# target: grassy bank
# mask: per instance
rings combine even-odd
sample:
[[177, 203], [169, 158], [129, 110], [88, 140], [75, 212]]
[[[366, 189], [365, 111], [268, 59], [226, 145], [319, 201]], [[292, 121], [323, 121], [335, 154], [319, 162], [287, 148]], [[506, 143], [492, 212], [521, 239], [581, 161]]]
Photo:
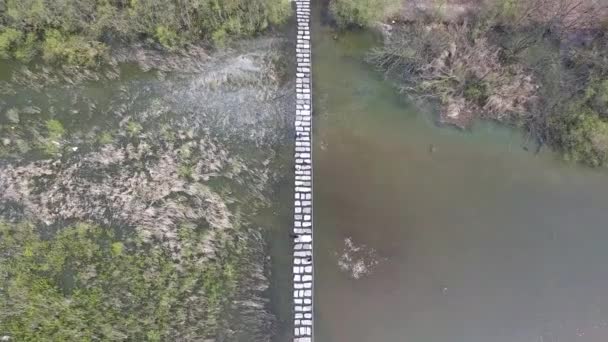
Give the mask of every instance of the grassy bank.
[[[386, 74], [402, 92], [418, 97], [429, 98], [440, 103], [442, 122], [467, 127], [474, 119], [481, 118], [497, 120], [524, 128], [542, 145], [547, 144], [560, 151], [565, 158], [594, 166], [604, 165], [608, 160], [608, 37], [608, 6], [585, 0], [521, 0], [416, 2], [419, 15], [414, 20], [403, 13], [415, 11], [407, 7], [413, 3], [398, 1], [334, 0], [330, 7], [339, 24], [345, 28], [344, 20], [355, 26], [369, 26], [378, 21], [397, 21], [386, 38], [383, 46], [370, 52], [368, 60]], [[347, 4], [363, 5], [375, 14], [362, 21], [357, 14], [369, 12]], [[376, 8], [380, 5], [387, 7], [399, 3], [405, 6], [396, 12]], [[451, 15], [446, 11], [457, 10], [467, 14]], [[345, 7], [349, 11], [350, 15], [344, 15]]]
[[50, 62], [90, 66], [100, 64], [113, 44], [136, 42], [140, 41], [158, 44], [171, 51], [193, 42], [206, 41], [219, 45], [224, 44], [228, 39], [256, 34], [284, 21], [290, 15], [290, 4], [288, 0], [229, 0], [225, 1], [209, 0], [106, 0], [102, 1], [84, 0], [8, 0], [0, 4], [0, 57], [28, 61], [38, 56]]

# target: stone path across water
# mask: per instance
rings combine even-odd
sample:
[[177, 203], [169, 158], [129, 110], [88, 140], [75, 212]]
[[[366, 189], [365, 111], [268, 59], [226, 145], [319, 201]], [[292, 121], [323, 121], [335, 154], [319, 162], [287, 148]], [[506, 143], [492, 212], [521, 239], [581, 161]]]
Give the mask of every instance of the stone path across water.
[[312, 184], [312, 108], [310, 18], [311, 14], [310, 0], [296, 0], [296, 12], [298, 25], [296, 51], [297, 60], [296, 87], [296, 112], [295, 127], [296, 131], [295, 152], [295, 180], [294, 223], [293, 230], [294, 238], [293, 265], [294, 327], [294, 342], [312, 342], [314, 333], [313, 324], [313, 290], [314, 276], [313, 267]]

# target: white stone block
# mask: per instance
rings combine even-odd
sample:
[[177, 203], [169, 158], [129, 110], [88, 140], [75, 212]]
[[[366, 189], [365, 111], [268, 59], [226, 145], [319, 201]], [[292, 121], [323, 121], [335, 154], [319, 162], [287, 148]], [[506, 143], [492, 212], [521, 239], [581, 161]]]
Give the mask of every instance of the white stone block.
[[310, 235], [300, 235], [297, 240], [299, 241], [297, 242], [308, 243], [312, 242], [312, 236]]

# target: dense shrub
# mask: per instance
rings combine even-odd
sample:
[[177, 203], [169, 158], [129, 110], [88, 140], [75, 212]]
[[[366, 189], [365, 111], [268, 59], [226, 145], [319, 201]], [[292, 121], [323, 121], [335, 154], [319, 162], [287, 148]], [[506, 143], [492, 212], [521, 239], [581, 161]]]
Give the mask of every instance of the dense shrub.
[[100, 63], [108, 44], [117, 40], [126, 42], [151, 38], [166, 48], [174, 49], [195, 41], [204, 40], [222, 44], [229, 38], [252, 35], [262, 31], [273, 25], [282, 23], [290, 13], [290, 0], [100, 0], [5, 0], [4, 9], [0, 8], [0, 57], [29, 60], [39, 53], [48, 61], [89, 66]]
[[15, 29], [8, 28], [0, 32], [0, 57], [6, 58], [10, 56], [18, 45], [21, 40], [22, 36], [21, 32]]
[[103, 55], [106, 48], [104, 44], [96, 41], [87, 41], [84, 37], [75, 35], [67, 36], [63, 34], [58, 30], [49, 30], [45, 32], [44, 40], [41, 47], [42, 51], [42, 56], [46, 61], [53, 62], [67, 62], [68, 64], [88, 66], [93, 66], [97, 64]]
[[586, 105], [577, 103], [570, 106], [567, 111], [559, 115], [549, 117], [549, 127], [556, 146], [562, 150], [566, 159], [581, 162], [591, 166], [599, 166], [606, 163], [608, 155], [608, 123], [600, 118], [598, 114], [593, 109]]

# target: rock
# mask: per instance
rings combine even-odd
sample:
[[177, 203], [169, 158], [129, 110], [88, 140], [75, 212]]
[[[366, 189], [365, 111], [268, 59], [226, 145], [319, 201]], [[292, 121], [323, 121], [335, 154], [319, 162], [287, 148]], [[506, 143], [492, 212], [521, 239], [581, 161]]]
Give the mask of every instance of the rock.
[[6, 146], [10, 145], [11, 141], [9, 138], [4, 138], [2, 139], [2, 143], [5, 147]]

